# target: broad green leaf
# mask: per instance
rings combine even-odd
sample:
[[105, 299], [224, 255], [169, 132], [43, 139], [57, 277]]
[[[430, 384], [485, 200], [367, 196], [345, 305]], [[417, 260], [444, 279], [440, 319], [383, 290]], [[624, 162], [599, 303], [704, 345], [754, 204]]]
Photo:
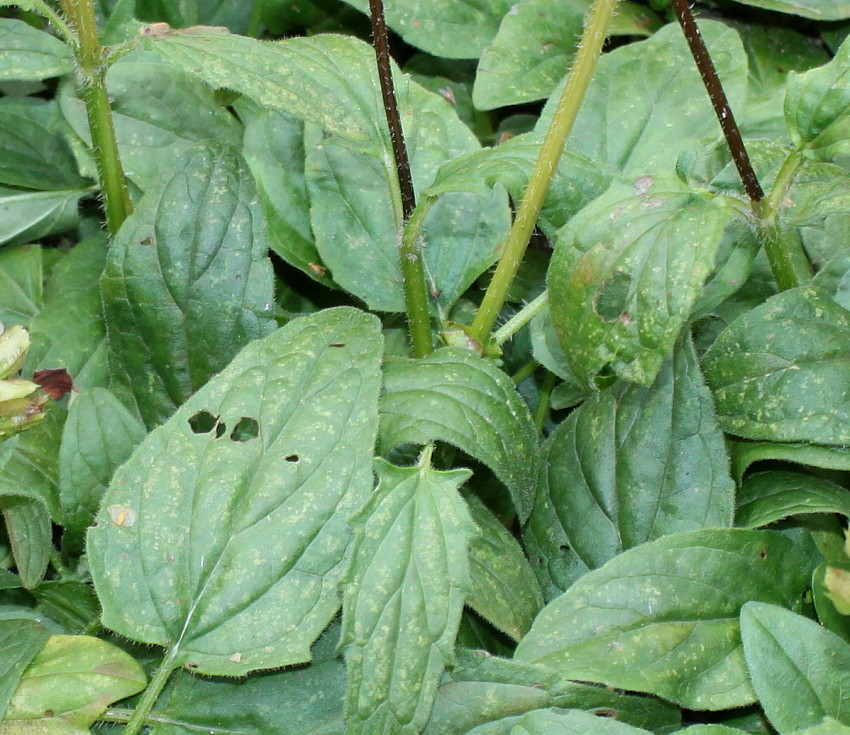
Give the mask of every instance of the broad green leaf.
[[711, 397], [702, 379], [693, 349], [687, 341], [678, 347], [672, 360], [665, 363], [654, 384], [648, 388], [618, 382], [581, 404], [553, 433], [544, 448], [534, 509], [523, 533], [532, 559], [550, 598], [557, 592], [566, 590], [584, 570], [595, 569], [624, 550], [676, 532], [731, 526], [734, 512], [734, 490], [722, 436], [714, 415]]
[[764, 9], [791, 14], [822, 21], [850, 18], [850, 3], [845, 0], [737, 0], [737, 2]]
[[79, 199], [94, 193], [94, 187], [53, 191], [37, 191], [0, 186], [0, 209], [5, 213], [0, 223], [0, 243], [26, 243], [73, 228], [79, 218], [77, 210]]
[[778, 532], [724, 529], [677, 533], [629, 550], [578, 580], [568, 591], [545, 607], [516, 650], [517, 660], [544, 665], [566, 677], [625, 689], [651, 693], [691, 709], [719, 710], [746, 705], [755, 701], [741, 650], [738, 615], [740, 607], [750, 599], [797, 607], [810, 579], [811, 568], [797, 544]]
[[384, 366], [384, 391], [381, 398], [380, 452], [384, 453], [396, 446], [408, 442], [422, 444], [435, 440], [444, 441], [458, 447], [488, 466], [508, 488], [520, 519], [524, 521], [531, 510], [538, 460], [537, 436], [527, 406], [506, 374], [484, 359], [466, 350], [444, 348], [421, 360], [387, 360]]
[[[372, 49], [357, 39], [329, 34], [270, 43], [224, 33], [210, 35], [177, 33], [147, 40], [150, 48], [181, 70], [199, 77], [213, 87], [226, 87], [247, 96], [257, 104], [286, 112], [313, 126], [307, 129], [305, 166], [311, 207], [310, 218], [321, 266], [327, 267], [334, 281], [377, 311], [404, 311], [404, 305], [397, 245], [402, 225], [399, 188]], [[493, 261], [510, 223], [505, 192], [497, 191], [485, 200], [462, 193], [443, 198], [425, 220], [425, 263], [435, 304], [447, 309]], [[431, 94], [399, 73], [396, 77], [397, 94], [416, 188], [420, 191], [431, 184], [441, 163], [480, 145], [442, 96]]]
[[846, 251], [837, 254], [823, 265], [812, 280], [812, 284], [829, 295], [837, 303], [850, 312], [850, 252]]
[[329, 659], [301, 668], [265, 673], [238, 680], [199, 678], [182, 671], [176, 675], [173, 688], [154, 711], [158, 720], [151, 729], [151, 735], [195, 735], [200, 731], [216, 735], [346, 735], [342, 719], [345, 688], [345, 668], [341, 660]]
[[377, 425], [377, 404], [380, 376], [381, 338], [377, 319], [347, 307], [294, 320], [267, 338], [250, 342], [225, 369], [187, 400], [167, 423], [153, 431], [114, 476], [87, 542], [94, 583], [104, 609], [104, 625], [134, 640], [170, 647], [175, 665], [188, 665], [202, 673], [236, 676], [253, 670], [309, 661], [309, 647], [337, 610], [339, 582], [349, 541], [347, 521], [368, 499], [372, 485], [371, 460]]
[[547, 279], [550, 292], [550, 307], [555, 331], [571, 367], [579, 381], [591, 388], [595, 374], [609, 364], [620, 378], [651, 386], [682, 330], [713, 267], [727, 227], [736, 225], [736, 211], [721, 198], [697, 193], [675, 178], [643, 176], [629, 182], [617, 183], [581, 211], [559, 234]]
[[80, 552], [85, 531], [92, 523], [103, 495], [115, 471], [130, 455], [146, 434], [145, 428], [112, 393], [102, 387], [81, 391], [70, 406], [62, 437], [59, 453], [59, 499], [62, 523], [65, 529], [63, 543]]
[[16, 324], [27, 326], [42, 308], [43, 278], [41, 248], [37, 246], [0, 248], [0, 321], [7, 327]]
[[[436, 197], [451, 192], [473, 192], [484, 198], [499, 183], [507, 189], [514, 201], [520, 201], [537, 158], [543, 137], [535, 132], [516, 136], [497, 146], [473, 151], [450, 159], [441, 166], [432, 185], [424, 192], [424, 196]], [[567, 150], [561, 158], [547, 192], [539, 223], [545, 232], [554, 234], [573, 215], [608, 188], [611, 178], [598, 164], [582, 155]]]
[[466, 604], [500, 630], [518, 641], [526, 633], [543, 604], [543, 598], [539, 585], [529, 564], [516, 540], [480, 500], [473, 496], [469, 498], [469, 509], [475, 523], [482, 533], [471, 540], [469, 548], [471, 587]]
[[723, 332], [705, 355], [702, 364], [706, 379], [714, 394], [719, 421], [726, 432], [747, 438], [784, 442], [807, 442], [823, 444], [847, 444], [850, 440], [850, 388], [846, 380], [850, 357], [850, 314], [814, 287], [803, 287], [785, 291], [771, 298], [763, 305], [746, 313]]
[[[591, 4], [588, 0], [529, 0], [515, 6], [503, 18], [493, 42], [484, 50], [477, 69], [473, 94], [474, 106], [483, 110], [535, 101], [546, 98], [568, 71], [581, 35], [584, 18]], [[611, 35], [650, 35], [662, 25], [649, 9], [633, 3], [620, 2], [610, 30]]]
[[0, 185], [46, 191], [84, 187], [88, 182], [77, 173], [76, 161], [61, 128], [63, 121], [56, 102], [35, 101], [29, 98], [19, 99], [2, 98], [0, 102]]
[[466, 595], [470, 587], [469, 544], [476, 527], [457, 488], [471, 476], [470, 470], [437, 471], [430, 467], [430, 450], [426, 450], [415, 467], [396, 467], [379, 458], [374, 467], [380, 483], [362, 512], [354, 519], [355, 533], [352, 567], [348, 572], [343, 604], [343, 629], [340, 646], [345, 652], [348, 676], [345, 720], [349, 735], [370, 735], [377, 732], [418, 734], [427, 723], [441, 674], [453, 658], [454, 644]]
[[737, 482], [741, 482], [748, 467], [754, 463], [765, 460], [779, 460], [828, 469], [843, 470], [850, 470], [850, 450], [846, 447], [833, 447], [802, 444], [785, 444], [769, 442], [757, 442], [729, 441], [728, 444], [732, 461], [733, 474]]
[[850, 735], [850, 727], [847, 726], [830, 717], [826, 717], [820, 724], [795, 731], [794, 735]]
[[817, 724], [827, 715], [845, 724], [850, 723], [850, 646], [839, 637], [810, 620], [776, 605], [750, 602], [741, 610], [741, 632], [747, 664], [754, 689], [771, 724], [780, 732], [788, 732]]
[[150, 191], [121, 229], [112, 244], [101, 282], [109, 347], [109, 358], [114, 390], [124, 403], [136, 410], [148, 428], [163, 422], [174, 410], [226, 364], [241, 347], [272, 329], [273, 284], [262, 211], [250, 173], [238, 155], [226, 148], [199, 146], [182, 155], [161, 187]]
[[739, 735], [748, 731], [717, 724], [698, 724], [675, 732], [671, 735]]
[[212, 26], [226, 26], [236, 33], [245, 33], [248, 27], [253, 5], [242, 0], [209, 0], [173, 3], [169, 0], [136, 0], [136, 13], [140, 19], [152, 22], [166, 21], [172, 26], [179, 28], [194, 26], [202, 24]]
[[33, 659], [42, 648], [49, 637], [47, 630], [37, 622], [25, 619], [0, 620], [0, 722], [2, 722], [11, 699], [18, 686], [22, 674]]
[[[478, 58], [497, 33], [501, 19], [513, 8], [510, 0], [411, 0], [387, 0], [384, 4], [387, 25], [408, 43], [436, 56], [451, 58]], [[369, 12], [368, 0], [344, 0], [365, 13]]]
[[[136, 52], [125, 57], [109, 68], [107, 80], [116, 137], [122, 162], [128, 177], [144, 191], [156, 186], [175, 160], [199, 142], [214, 140], [223, 145], [238, 147], [241, 141], [242, 129], [236, 119], [217, 102], [212, 91], [198, 80], [176, 70], [153, 54]], [[78, 98], [62, 97], [63, 110], [79, 136], [90, 146], [91, 141], [84, 104]]]
[[650, 731], [580, 710], [570, 710], [552, 709], [533, 711], [519, 718], [511, 718], [503, 724], [498, 723], [477, 727], [469, 731], [469, 735], [552, 735], [650, 735]]
[[259, 110], [245, 126], [243, 154], [256, 181], [266, 215], [269, 247], [289, 263], [306, 273], [312, 278], [327, 285], [333, 285], [315, 245], [310, 222], [310, 206], [305, 175], [304, 125], [300, 120], [286, 113], [273, 110]]
[[668, 731], [681, 725], [681, 715], [678, 708], [654, 698], [626, 694], [609, 689], [567, 680], [541, 667], [488, 655], [482, 651], [463, 651], [458, 651], [458, 664], [447, 672], [436, 696], [433, 711], [423, 735], [465, 735], [474, 727], [495, 723], [497, 727], [530, 711], [551, 708], [582, 709], [598, 717], [603, 717], [641, 727]]
[[[602, 56], [570, 136], [567, 149], [580, 152], [604, 168], [637, 176], [671, 170], [679, 153], [690, 141], [718, 135], [718, 124], [701, 80], [678, 24], [674, 23], [663, 28], [647, 40], [627, 45]], [[699, 22], [700, 30], [714, 61], [733, 110], [743, 109], [746, 97], [747, 79], [747, 59], [737, 32], [732, 28], [716, 21]], [[552, 94], [537, 124], [537, 130], [545, 130], [550, 122], [563, 85], [561, 82]]]
[[845, 488], [819, 477], [787, 471], [765, 471], [749, 475], [741, 486], [737, 499], [736, 526], [751, 528], [764, 526], [792, 515], [816, 513], [840, 513], [850, 519], [850, 496]]
[[10, 18], [0, 18], [0, 80], [40, 80], [69, 73], [74, 69], [71, 54], [64, 43], [47, 33], [40, 31], [23, 21]]
[[[555, 387], [552, 396], [553, 408], [566, 408], [577, 404], [586, 399], [591, 392], [588, 388], [579, 384], [557, 339], [552, 321], [550, 308], [548, 302], [530, 324], [530, 328], [533, 356], [540, 364], [565, 382]], [[561, 392], [560, 399], [566, 400], [566, 405], [556, 406], [556, 392]]]
[[38, 585], [45, 575], [52, 550], [52, 530], [49, 513], [44, 503], [31, 497], [19, 495], [0, 495], [0, 515], [3, 519], [17, 570], [22, 585], [26, 588], [32, 588]]
[[146, 677], [140, 665], [129, 655], [114, 645], [90, 636], [53, 635], [49, 639], [26, 670], [12, 699], [5, 718], [0, 725], [0, 735], [21, 735], [28, 733], [50, 735], [70, 735], [74, 733], [88, 733], [90, 727], [111, 703], [137, 693], [145, 687]]
[[[807, 157], [822, 161], [830, 161], [838, 155], [850, 152], [850, 114], [847, 109], [850, 104], [850, 43], [845, 41], [828, 64], [802, 74], [789, 74], [785, 103], [785, 115], [792, 141]], [[850, 17], [850, 3], [847, 3], [847, 17]]]
[[82, 632], [85, 628], [99, 623], [100, 609], [95, 591], [90, 584], [74, 580], [52, 580], [43, 582], [30, 592], [38, 601], [36, 609], [38, 613], [43, 615], [61, 626], [66, 632], [74, 634]]
[[107, 256], [107, 244], [102, 236], [95, 236], [77, 244], [52, 270], [45, 285], [43, 309], [30, 324], [30, 331], [33, 341], [25, 366], [26, 375], [36, 370], [66, 368], [78, 389], [107, 385], [109, 379], [106, 349], [106, 335], [100, 286], [100, 278]]

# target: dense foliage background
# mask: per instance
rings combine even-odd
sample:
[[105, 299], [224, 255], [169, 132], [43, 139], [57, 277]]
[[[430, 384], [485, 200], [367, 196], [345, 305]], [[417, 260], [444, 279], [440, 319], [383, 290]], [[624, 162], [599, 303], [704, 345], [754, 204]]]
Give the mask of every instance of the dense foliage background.
[[[850, 509], [850, 41], [850, 1], [766, 0], [699, 2], [693, 8], [766, 196], [747, 197], [681, 30], [665, 0], [622, 1], [608, 30], [585, 21], [591, 0], [387, 0], [395, 84], [418, 204], [407, 217], [376, 69], [366, 0], [30, 1], [0, 5], [0, 438], [0, 734], [88, 732], [90, 727], [169, 733], [599, 734], [850, 733], [850, 565], [843, 535]], [[604, 48], [560, 159], [542, 145], [547, 130], [564, 124], [565, 76], [579, 48], [592, 49], [593, 35]], [[511, 249], [526, 184], [540, 174], [540, 217], [515, 276], [491, 268]], [[424, 305], [424, 334], [416, 328], [416, 295]], [[592, 78], [577, 60], [571, 85]]]

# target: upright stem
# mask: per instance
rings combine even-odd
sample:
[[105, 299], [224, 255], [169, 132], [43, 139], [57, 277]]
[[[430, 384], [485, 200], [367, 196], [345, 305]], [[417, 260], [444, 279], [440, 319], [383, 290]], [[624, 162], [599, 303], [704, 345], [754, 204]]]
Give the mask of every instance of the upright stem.
[[390, 59], [388, 34], [384, 16], [382, 0], [370, 0], [373, 41], [383, 102], [401, 195], [403, 236], [400, 251], [400, 263], [403, 279], [408, 326], [415, 357], [426, 357], [432, 350], [432, 343], [428, 302], [428, 293], [423, 260], [421, 231], [425, 216], [432, 203], [428, 201], [423, 208], [416, 208], [410, 163], [395, 94]]
[[140, 698], [136, 707], [129, 719], [122, 735], [137, 735], [147, 723], [148, 715], [149, 715], [166, 684], [171, 674], [177, 666], [175, 664], [176, 651], [169, 650]]
[[690, 0], [671, 0], [679, 22], [713, 106], [733, 159], [748, 196], [752, 202], [757, 203], [763, 198], [764, 194], [749, 158], [739, 130], [716, 70], [689, 6]]
[[80, 93], [85, 104], [104, 207], [108, 232], [114, 237], [124, 220], [133, 212], [127, 182], [120, 160], [105, 80], [105, 68], [103, 62], [103, 49], [99, 43], [92, 0], [62, 0], [62, 8], [66, 19], [77, 35], [77, 43], [74, 49], [78, 68]]
[[582, 37], [564, 89], [549, 127], [494, 275], [471, 327], [471, 335], [483, 345], [496, 321], [524, 256], [531, 234], [539, 216], [548, 189], [596, 66], [618, 0], [595, 0], [586, 20]]

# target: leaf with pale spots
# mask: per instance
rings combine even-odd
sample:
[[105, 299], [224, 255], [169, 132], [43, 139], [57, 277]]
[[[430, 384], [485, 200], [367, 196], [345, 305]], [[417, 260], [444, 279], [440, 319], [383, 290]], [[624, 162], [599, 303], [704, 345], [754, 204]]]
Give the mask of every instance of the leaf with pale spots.
[[356, 535], [352, 566], [348, 574], [344, 600], [341, 646], [345, 652], [349, 679], [346, 706], [347, 732], [351, 735], [370, 735], [374, 733], [418, 734], [428, 720], [443, 668], [453, 659], [454, 644], [470, 580], [468, 546], [476, 527], [457, 489], [471, 474], [467, 469], [442, 472], [430, 468], [430, 451], [426, 451], [417, 466], [400, 468], [379, 459], [375, 461], [379, 484], [362, 513], [355, 520]]
[[598, 567], [626, 549], [676, 532], [732, 526], [735, 487], [729, 473], [729, 464], [722, 435], [714, 415], [710, 393], [703, 381], [690, 340], [681, 340], [672, 359], [665, 363], [654, 384], [648, 388], [620, 382], [594, 395], [569, 415], [550, 437], [542, 451], [541, 471], [534, 509], [522, 533], [548, 598], [566, 590], [583, 572]]
[[741, 631], [746, 659], [753, 685], [767, 718], [778, 731], [784, 733], [816, 725], [828, 716], [850, 726], [850, 645], [838, 636], [810, 620], [781, 607], [760, 602], [750, 602], [741, 610]]
[[3, 17], [0, 21], [0, 80], [38, 80], [70, 73], [74, 67], [71, 53], [67, 46], [58, 39], [48, 33], [38, 30], [28, 23], [21, 20]]
[[656, 695], [690, 709], [719, 710], [751, 704], [756, 698], [749, 681], [740, 640], [738, 611], [745, 602], [753, 599], [798, 609], [812, 572], [810, 561], [793, 541], [778, 532], [725, 529], [678, 533], [628, 550], [577, 581], [569, 590], [544, 608], [516, 650], [517, 660], [545, 665], [566, 677]]
[[295, 320], [266, 338], [252, 342], [226, 368], [189, 399], [167, 423], [152, 432], [114, 476], [88, 539], [89, 559], [106, 626], [133, 640], [169, 647], [173, 662], [207, 674], [238, 676], [255, 669], [278, 667], [310, 660], [309, 648], [338, 609], [339, 583], [350, 538], [347, 522], [367, 501], [372, 487], [371, 460], [376, 431], [382, 343], [378, 319], [346, 306]]
[[673, 176], [645, 176], [615, 185], [587, 206], [560, 231], [548, 274], [551, 313], [555, 331], [570, 365], [577, 378], [591, 388], [595, 374], [609, 365], [619, 377], [648, 386], [654, 381], [664, 361], [669, 358], [713, 268], [726, 228], [736, 223], [737, 211], [722, 198], [696, 192]]
[[846, 378], [850, 369], [850, 314], [822, 292], [812, 287], [802, 287], [782, 292], [739, 318], [723, 331], [703, 358], [702, 365], [707, 382], [712, 390], [720, 423], [726, 432], [747, 438], [783, 442], [845, 445], [850, 443], [850, 384]]
[[274, 295], [272, 268], [268, 257], [264, 217], [251, 174], [239, 155], [224, 146], [199, 144], [180, 157], [158, 187], [149, 191], [112, 242], [101, 282], [113, 392], [151, 428], [165, 421], [181, 403], [226, 365], [241, 347], [275, 328], [271, 315]]
[[528, 408], [508, 376], [486, 360], [466, 350], [444, 348], [421, 360], [398, 359], [385, 361], [384, 370], [384, 389], [381, 399], [380, 451], [384, 453], [403, 443], [425, 444], [434, 440], [444, 441], [458, 447], [488, 466], [508, 488], [521, 521], [528, 517], [533, 499], [538, 462], [537, 436]]

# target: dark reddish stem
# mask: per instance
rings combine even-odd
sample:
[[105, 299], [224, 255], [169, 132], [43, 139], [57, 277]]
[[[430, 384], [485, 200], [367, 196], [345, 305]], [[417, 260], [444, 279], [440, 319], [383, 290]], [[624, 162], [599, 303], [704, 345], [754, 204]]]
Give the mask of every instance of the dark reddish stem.
[[396, 99], [391, 69], [388, 35], [385, 19], [382, 0], [370, 0], [373, 41], [376, 56], [378, 75], [396, 166], [401, 193], [403, 219], [406, 224], [416, 206], [409, 160]]
[[670, 0], [675, 12], [703, 81], [725, 137], [733, 159], [747, 194], [753, 203], [763, 200], [764, 193], [753, 169], [739, 130], [713, 63], [690, 8], [688, 0]]

